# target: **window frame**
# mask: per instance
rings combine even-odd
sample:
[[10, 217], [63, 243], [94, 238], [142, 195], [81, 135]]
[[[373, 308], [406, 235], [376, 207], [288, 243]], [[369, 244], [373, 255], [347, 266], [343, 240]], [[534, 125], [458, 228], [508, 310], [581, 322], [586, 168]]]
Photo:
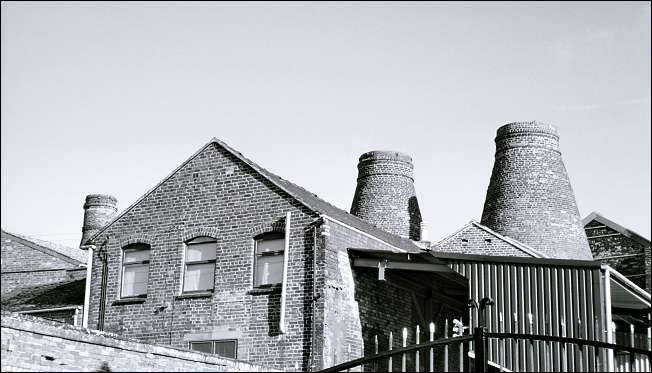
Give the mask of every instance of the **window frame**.
[[[283, 271], [282, 267], [281, 274], [281, 281], [276, 283], [258, 284], [257, 281], [257, 273], [258, 263], [259, 257], [274, 256], [281, 256], [285, 262], [285, 245], [286, 247], [285, 238], [285, 233], [277, 231], [271, 231], [269, 232], [264, 232], [257, 235], [253, 238], [254, 243], [254, 247], [253, 276], [253, 288], [255, 289], [276, 287], [282, 285]], [[279, 239], [279, 238], [283, 240], [283, 248], [280, 250], [271, 251], [262, 253], [258, 253], [258, 242], [266, 238], [271, 240], [271, 237], [275, 237], [275, 239]]]
[[[119, 295], [118, 299], [140, 299], [147, 298], [147, 293], [149, 282], [149, 272], [152, 252], [150, 244], [142, 242], [137, 242], [126, 245], [122, 248], [121, 267], [120, 282]], [[147, 281], [145, 287], [145, 292], [141, 294], [129, 295], [124, 295], [124, 287], [125, 283], [124, 279], [125, 273], [125, 268], [130, 267], [143, 266], [146, 265], [147, 271]], [[125, 257], [128, 250], [132, 249], [137, 246], [147, 247], [147, 251], [149, 252], [148, 259], [141, 261], [125, 262]], [[145, 251], [145, 248], [140, 250], [133, 250], [136, 251]]]
[[[237, 359], [238, 351], [238, 339], [221, 339], [219, 340], [194, 340], [188, 342], [188, 348], [193, 351], [198, 352], [202, 352], [197, 350], [192, 349], [192, 343], [211, 343], [211, 350], [210, 354], [226, 358]], [[220, 355], [215, 353], [215, 347], [218, 342], [234, 342], [234, 348], [235, 356], [231, 357]]]
[[[181, 295], [201, 293], [214, 292], [215, 288], [215, 280], [217, 257], [217, 239], [210, 236], [196, 236], [184, 242], [183, 263], [183, 269], [181, 279]], [[213, 275], [212, 288], [208, 289], [192, 290], [185, 290], [186, 282], [186, 274], [188, 269], [188, 265], [195, 265], [210, 264], [213, 263]], [[193, 245], [204, 244], [206, 243], [214, 243], [215, 258], [210, 260], [198, 260], [189, 262], [187, 259], [187, 249]], [[201, 240], [197, 242], [193, 242], [193, 241]], [[196, 343], [200, 341], [192, 341]]]

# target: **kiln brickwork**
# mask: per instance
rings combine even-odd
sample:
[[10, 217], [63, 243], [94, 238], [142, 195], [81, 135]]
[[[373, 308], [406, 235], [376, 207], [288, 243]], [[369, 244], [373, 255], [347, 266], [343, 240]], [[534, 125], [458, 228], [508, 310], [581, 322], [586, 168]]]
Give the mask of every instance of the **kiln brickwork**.
[[551, 258], [590, 260], [592, 257], [580, 219], [575, 197], [559, 150], [559, 138], [556, 128], [550, 125], [536, 122], [519, 122], [505, 125], [497, 129], [495, 161], [482, 215], [481, 223], [500, 234], [523, 242]]
[[388, 232], [418, 241], [420, 237], [421, 214], [419, 208], [414, 186], [412, 158], [405, 154], [391, 151], [372, 151], [363, 154], [359, 159], [357, 185], [351, 209], [352, 214]]
[[113, 196], [102, 194], [93, 194], [87, 196], [84, 206], [84, 223], [82, 229], [82, 233], [81, 246], [92, 236], [108, 223], [115, 215], [117, 211], [117, 199]]

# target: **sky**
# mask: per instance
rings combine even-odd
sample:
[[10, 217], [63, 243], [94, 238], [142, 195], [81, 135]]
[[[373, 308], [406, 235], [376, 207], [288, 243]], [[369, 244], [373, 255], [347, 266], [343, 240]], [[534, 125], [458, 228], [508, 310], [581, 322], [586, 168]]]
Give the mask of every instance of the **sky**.
[[479, 222], [493, 164], [495, 130], [508, 122], [537, 120], [558, 126], [562, 153], [582, 218], [594, 210], [649, 239], [651, 228], [651, 48], [651, 14], [648, 2], [516, 3], [339, 2], [335, 3], [51, 2], [2, 2], [1, 121], [1, 225], [6, 230], [76, 247], [80, 240], [85, 195], [102, 192], [117, 197], [119, 212], [128, 207], [208, 141], [217, 137], [265, 168], [309, 190], [348, 212], [356, 185], [358, 156], [369, 150], [396, 150], [412, 155], [418, 202], [432, 240], [441, 239], [473, 219]]

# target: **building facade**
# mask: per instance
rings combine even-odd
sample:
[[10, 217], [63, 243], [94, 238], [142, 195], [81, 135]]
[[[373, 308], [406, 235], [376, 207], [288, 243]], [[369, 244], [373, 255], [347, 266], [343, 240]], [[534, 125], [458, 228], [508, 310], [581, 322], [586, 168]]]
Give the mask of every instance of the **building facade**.
[[[100, 195], [88, 196], [84, 221], [106, 221], [100, 230], [96, 225], [83, 231], [88, 235], [82, 245], [93, 252], [88, 321], [88, 327], [139, 339], [148, 342], [202, 350], [286, 370], [311, 370], [360, 357], [376, 331], [396, 329], [421, 322], [431, 309], [438, 309], [440, 318], [465, 314], [467, 280], [435, 259], [417, 259], [423, 252], [418, 242], [387, 232], [327, 203], [311, 193], [263, 169], [217, 139], [213, 139], [140, 199], [117, 216], [106, 214], [114, 200]], [[364, 259], [377, 253], [396, 254], [407, 267], [393, 272], [386, 281], [379, 281], [376, 271], [366, 268]], [[410, 277], [414, 260], [431, 270], [420, 274], [418, 285]], [[352, 265], [350, 250], [358, 249], [358, 267]], [[92, 205], [99, 216], [88, 212]]]
[[[499, 306], [490, 310], [490, 330], [498, 331], [500, 317], [524, 329], [529, 313], [539, 332], [612, 341], [614, 336], [606, 332], [617, 315], [640, 315], [650, 308], [650, 296], [610, 268], [594, 261], [561, 156], [556, 128], [536, 122], [518, 122], [500, 127], [496, 140], [496, 158], [481, 221], [473, 221], [434, 245], [424, 235], [409, 155], [391, 151], [371, 151], [359, 157], [357, 185], [350, 213], [331, 205], [310, 192], [262, 168], [220, 140], [212, 139], [146, 194], [118, 215], [115, 197], [91, 194], [86, 198], [82, 246], [91, 257], [85, 326], [148, 342], [203, 351], [285, 370], [317, 370], [373, 353], [379, 334], [399, 347], [402, 327], [421, 325], [424, 339], [428, 323], [459, 318], [467, 325], [476, 325], [478, 316], [466, 306], [469, 299], [494, 298]], [[498, 362], [509, 369], [521, 369], [527, 355], [515, 351], [509, 361]], [[601, 367], [613, 367], [613, 358], [600, 355]], [[580, 365], [584, 357], [572, 355]], [[493, 349], [490, 354], [496, 364], [497, 355]], [[436, 337], [448, 332], [439, 328]], [[456, 362], [454, 351], [448, 358]]]

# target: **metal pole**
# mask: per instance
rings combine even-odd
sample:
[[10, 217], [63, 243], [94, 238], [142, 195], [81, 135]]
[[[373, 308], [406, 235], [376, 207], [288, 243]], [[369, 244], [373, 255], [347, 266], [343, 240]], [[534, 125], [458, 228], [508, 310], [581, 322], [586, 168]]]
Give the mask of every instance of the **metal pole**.
[[[434, 371], [434, 348], [431, 347], [429, 351], [429, 371], [432, 372]], [[432, 321], [429, 325], [429, 339], [431, 342], [434, 341], [435, 325]]]
[[[402, 335], [402, 347], [404, 347], [404, 349], [407, 345], [407, 335], [408, 333], [407, 328], [403, 328]], [[406, 362], [407, 355], [406, 353], [402, 353], [402, 363], [401, 368], [402, 366], [402, 372], [406, 372], [406, 370], [407, 360]]]
[[[420, 356], [419, 351], [418, 349], [415, 353], [415, 371], [418, 372], [419, 372], [419, 366], [420, 360], [419, 362]], [[415, 343], [418, 345], [420, 342], [420, 337], [419, 339], [420, 330], [419, 325], [416, 326], [416, 330]]]
[[[448, 372], [449, 371], [448, 352], [448, 344], [447, 344], [445, 345], [444, 346], [444, 372]], [[448, 338], [448, 319], [445, 320], [444, 334], [444, 338]]]
[[487, 356], [487, 340], [485, 334], [485, 327], [478, 327], [474, 329], [475, 355], [475, 372], [481, 373], [488, 371]]

